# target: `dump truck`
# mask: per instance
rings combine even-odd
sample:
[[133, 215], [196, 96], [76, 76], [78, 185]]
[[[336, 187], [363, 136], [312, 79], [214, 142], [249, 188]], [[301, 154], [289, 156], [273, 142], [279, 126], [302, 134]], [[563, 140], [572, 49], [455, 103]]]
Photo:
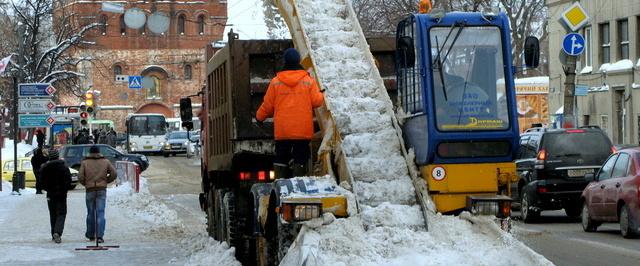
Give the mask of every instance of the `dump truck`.
[[[328, 215], [340, 218], [366, 210], [368, 214], [360, 217], [370, 230], [379, 226], [427, 230], [431, 198], [438, 213], [458, 213], [466, 209], [475, 214], [488, 214], [508, 219], [510, 209], [509, 184], [516, 178], [513, 160], [517, 148], [518, 126], [513, 78], [516, 69], [511, 64], [508, 18], [502, 13], [454, 13], [414, 14], [399, 23], [397, 34], [380, 58], [371, 41], [367, 42], [349, 0], [320, 1], [276, 0], [277, 5], [291, 32], [293, 44], [301, 54], [302, 65], [318, 82], [325, 95], [325, 104], [315, 110], [316, 130], [309, 175], [325, 177], [297, 177], [290, 179], [274, 179], [272, 125], [269, 120], [262, 127], [253, 118], [270, 80], [281, 66], [281, 52], [293, 45], [290, 41], [242, 41], [231, 33], [228, 44], [207, 63], [207, 85], [203, 92], [202, 134], [203, 146], [201, 207], [207, 214], [208, 234], [237, 248], [236, 257], [245, 264], [274, 265], [285, 259], [289, 248], [295, 251], [298, 231], [305, 222]], [[376, 220], [385, 210], [424, 219], [411, 219], [412, 224], [390, 220]], [[537, 52], [537, 40], [528, 40], [527, 63]], [[504, 79], [504, 88], [499, 90], [497, 82]], [[394, 64], [393, 75], [388, 72], [391, 60]], [[302, 258], [292, 264], [303, 264], [306, 260]]]

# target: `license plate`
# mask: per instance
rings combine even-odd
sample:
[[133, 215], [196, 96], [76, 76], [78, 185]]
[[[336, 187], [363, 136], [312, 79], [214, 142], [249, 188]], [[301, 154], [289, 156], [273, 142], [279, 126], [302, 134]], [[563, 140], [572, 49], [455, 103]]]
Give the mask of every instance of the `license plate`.
[[589, 173], [593, 173], [595, 171], [592, 169], [578, 169], [574, 170], [568, 170], [568, 176], [571, 177], [583, 177], [587, 174]]
[[151, 149], [154, 147], [152, 146], [143, 146], [144, 149]]

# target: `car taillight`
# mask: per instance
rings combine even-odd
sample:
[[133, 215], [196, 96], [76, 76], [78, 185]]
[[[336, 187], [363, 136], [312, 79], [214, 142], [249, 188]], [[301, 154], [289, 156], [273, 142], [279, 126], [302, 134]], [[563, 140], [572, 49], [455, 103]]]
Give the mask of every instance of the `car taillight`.
[[543, 149], [541, 149], [538, 154], [536, 158], [537, 158], [537, 160], [545, 161], [543, 160], [545, 160], [547, 155], [545, 150]]
[[547, 193], [548, 191], [549, 190], [545, 187], [538, 186], [537, 188], [537, 192], [540, 193]]
[[564, 132], [569, 133], [583, 133], [586, 131], [579, 129], [573, 129], [571, 130], [567, 130]]
[[265, 181], [266, 179], [266, 172], [264, 171], [259, 171], [258, 174], [258, 180], [261, 181]]
[[251, 173], [249, 172], [240, 172], [239, 175], [239, 179], [242, 181], [250, 180], [251, 176]]

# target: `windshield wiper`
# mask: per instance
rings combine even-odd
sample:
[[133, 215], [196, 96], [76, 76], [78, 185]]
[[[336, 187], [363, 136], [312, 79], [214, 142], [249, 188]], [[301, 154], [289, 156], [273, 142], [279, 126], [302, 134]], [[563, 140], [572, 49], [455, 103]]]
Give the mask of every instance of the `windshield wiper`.
[[[442, 48], [440, 48], [437, 36], [436, 37], [436, 47], [438, 51], [436, 58], [436, 68], [438, 69], [445, 101], [448, 101], [445, 82], [444, 80], [443, 65], [456, 42], [461, 33], [464, 28], [464, 23], [459, 22], [452, 25], [443, 43]], [[449, 38], [455, 27], [459, 27], [459, 29], [451, 43], [449, 47], [450, 47], [443, 59], [441, 56], [442, 52], [444, 49]]]

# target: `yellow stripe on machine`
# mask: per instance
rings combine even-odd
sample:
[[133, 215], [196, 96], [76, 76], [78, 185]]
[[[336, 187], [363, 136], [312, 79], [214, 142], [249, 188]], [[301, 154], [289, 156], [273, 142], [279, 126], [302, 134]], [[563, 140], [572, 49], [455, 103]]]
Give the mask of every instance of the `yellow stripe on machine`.
[[466, 197], [472, 195], [496, 195], [500, 187], [508, 186], [510, 182], [516, 182], [517, 180], [515, 163], [511, 162], [503, 163], [452, 164], [428, 165], [421, 168], [421, 173], [427, 182], [430, 195], [435, 204], [438, 211], [443, 213], [462, 209], [466, 207]]

